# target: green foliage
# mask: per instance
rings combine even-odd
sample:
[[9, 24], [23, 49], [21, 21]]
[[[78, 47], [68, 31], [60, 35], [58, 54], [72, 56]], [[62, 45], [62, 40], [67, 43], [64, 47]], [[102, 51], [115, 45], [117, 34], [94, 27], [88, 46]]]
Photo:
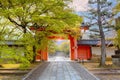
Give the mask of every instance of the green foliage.
[[0, 58], [1, 56], [0, 61], [3, 61], [0, 63], [21, 63], [21, 68], [24, 68], [29, 66], [30, 64], [30, 63], [27, 58], [25, 58], [24, 54], [25, 56], [24, 52], [24, 49], [21, 47], [22, 48], [18, 47], [20, 48], [16, 47], [10, 47], [6, 45], [7, 46], [0, 46], [0, 51], [1, 55]]
[[37, 54], [35, 49], [35, 51], [33, 51], [33, 46], [36, 45], [37, 47], [36, 43], [37, 44], [35, 41], [35, 39], [32, 34], [28, 33], [26, 33], [24, 34], [23, 35], [19, 41], [21, 41], [25, 43], [24, 48], [25, 50], [24, 51], [25, 53], [24, 54], [26, 59], [30, 62], [33, 60], [33, 56]]
[[[30, 63], [28, 63], [29, 59], [24, 57], [25, 50], [21, 47], [19, 45], [16, 41], [15, 43], [14, 40], [19, 39], [17, 38], [21, 35], [21, 31], [10, 22], [8, 20], [3, 17], [1, 17], [0, 20], [0, 62], [3, 63], [21, 63], [21, 65], [23, 65], [21, 68], [25, 66], [24, 65], [24, 64], [28, 65], [26, 67], [30, 65]], [[13, 45], [14, 43], [18, 45], [18, 47], [12, 46], [11, 47], [6, 44], [7, 41], [9, 44], [9, 40], [13, 41]]]
[[56, 45], [54, 40], [51, 40], [48, 45], [48, 51], [50, 55], [51, 55], [55, 54], [57, 46], [58, 45]]
[[26, 45], [25, 47], [26, 51], [25, 49], [25, 55], [24, 53], [25, 57], [26, 59], [27, 57], [28, 61], [32, 61], [33, 59], [34, 54], [33, 49], [34, 48], [30, 45]]
[[120, 2], [116, 3], [118, 4], [113, 8], [113, 10], [115, 14], [120, 12]]
[[118, 46], [120, 49], [120, 29], [118, 30], [117, 31], [117, 35], [114, 41], [116, 46]]
[[3, 17], [0, 17], [0, 40], [14, 40], [18, 39], [18, 38], [21, 34], [22, 31], [21, 31], [16, 27], [8, 20]]
[[29, 67], [30, 65], [30, 61], [26, 60], [26, 58], [22, 58], [21, 62], [20, 69], [25, 69]]
[[[22, 36], [20, 40], [21, 41], [25, 43], [25, 55], [27, 59], [31, 62], [34, 58], [35, 55], [37, 55], [37, 51], [39, 50], [43, 51], [41, 50], [46, 50], [46, 49], [48, 46], [49, 40], [43, 32], [37, 32], [36, 35], [33, 36], [32, 34], [28, 33], [23, 34], [23, 38]], [[33, 48], [34, 46], [34, 50]]]
[[[82, 18], [73, 13], [72, 10], [69, 9], [66, 3], [66, 0], [4, 0], [6, 1], [0, 0], [0, 16], [2, 16], [6, 19], [10, 21], [15, 26], [21, 29], [24, 33], [20, 38], [19, 36], [19, 40], [25, 43], [24, 50], [20, 50], [25, 52], [24, 54], [20, 56], [20, 55], [14, 53], [15, 50], [10, 51], [12, 52], [7, 52], [11, 54], [10, 56], [14, 59], [15, 58], [16, 60], [20, 59], [20, 62], [24, 64], [20, 66], [23, 67], [23, 68], [28, 66], [29, 64], [33, 59], [36, 54], [37, 56], [37, 51], [40, 50], [46, 50], [50, 41], [48, 38], [48, 37], [53, 35], [54, 33], [54, 32], [59, 34], [63, 34], [63, 30], [70, 29], [74, 27], [79, 27], [79, 23], [83, 22], [82, 21]], [[31, 26], [35, 28], [35, 29], [32, 34], [27, 31], [26, 28], [30, 28]], [[40, 28], [45, 28], [45, 30], [43, 31], [36, 31]], [[12, 32], [19, 32], [16, 30]], [[72, 0], [67, 0], [68, 2]], [[55, 50], [51, 51], [54, 52], [54, 51]], [[19, 58], [17, 57], [18, 55], [19, 57]], [[7, 57], [9, 56], [4, 56]], [[11, 27], [10, 28], [11, 30]]]
[[[35, 22], [38, 26], [36, 27], [40, 27], [47, 26], [47, 30], [53, 30], [59, 32], [64, 28], [66, 27], [70, 27], [70, 26], [72, 27], [76, 25], [76, 23], [80, 23], [82, 21], [81, 17], [78, 16], [72, 13], [72, 10], [70, 10], [65, 2], [66, 2], [66, 1], [54, 0], [43, 0], [45, 1], [39, 0], [18, 0], [20, 1], [14, 0], [5, 0], [7, 1], [0, 0], [0, 8], [1, 10], [0, 15], [5, 17], [9, 20], [16, 25], [25, 29], [25, 27], [31, 26], [35, 27]], [[71, 0], [67, 0], [67, 1], [68, 2], [72, 1]]]
[[[43, 0], [45, 1], [39, 0], [18, 0], [20, 1], [14, 0], [6, 0], [5, 2], [2, 0], [0, 0], [0, 8], [1, 10], [0, 15], [3, 16], [11, 22], [18, 27], [22, 27], [24, 29], [24, 33], [26, 33], [26, 27], [31, 27], [29, 26], [35, 27], [36, 30], [42, 27], [46, 28], [45, 29], [45, 31], [37, 32], [35, 32], [35, 36], [32, 38], [34, 38], [33, 45], [34, 43], [35, 42], [40, 44], [36, 46], [39, 48], [40, 48], [46, 47], [47, 44], [45, 43], [48, 43], [48, 39], [45, 37], [52, 36], [50, 35], [54, 33], [52, 32], [63, 33], [63, 30], [74, 27], [79, 27], [79, 25], [78, 25], [82, 20], [82, 18], [77, 15], [71, 12], [73, 11], [69, 9], [66, 3], [66, 1], [54, 0]], [[67, 2], [71, 1], [72, 0], [67, 0]]]
[[56, 46], [56, 51], [61, 51], [68, 55], [69, 55], [70, 47], [70, 42], [67, 40], [63, 40], [62, 43]]
[[69, 55], [70, 47], [70, 42], [68, 41], [66, 41], [61, 44], [61, 48], [64, 52], [65, 53], [68, 55]]

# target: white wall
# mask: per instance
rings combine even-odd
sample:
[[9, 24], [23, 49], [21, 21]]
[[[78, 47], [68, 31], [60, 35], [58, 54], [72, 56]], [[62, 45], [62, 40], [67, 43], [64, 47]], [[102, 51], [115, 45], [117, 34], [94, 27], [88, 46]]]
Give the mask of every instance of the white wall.
[[[111, 57], [109, 56], [116, 54], [114, 53], [115, 47], [106, 47], [106, 49], [107, 57]], [[101, 55], [101, 51], [100, 47], [94, 47], [90, 48], [92, 49], [92, 54]]]

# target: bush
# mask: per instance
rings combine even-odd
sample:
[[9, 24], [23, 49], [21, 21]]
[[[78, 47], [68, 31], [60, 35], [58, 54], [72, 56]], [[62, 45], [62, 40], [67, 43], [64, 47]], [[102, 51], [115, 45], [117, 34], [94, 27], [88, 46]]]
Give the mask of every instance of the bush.
[[[0, 52], [1, 52], [1, 58], [0, 58], [1, 63], [12, 63], [13, 64], [13, 63], [20, 63], [21, 65], [20, 68], [23, 68], [24, 69], [24, 68], [28, 68], [30, 65], [31, 56], [30, 56], [31, 55], [25, 52], [25, 50], [19, 48], [18, 50], [16, 47], [8, 47], [8, 46], [3, 46], [3, 47], [0, 47]], [[24, 52], [24, 53], [23, 52]], [[26, 53], [26, 54], [25, 53]], [[27, 55], [26, 54], [27, 54]], [[26, 56], [25, 56], [26, 55]]]

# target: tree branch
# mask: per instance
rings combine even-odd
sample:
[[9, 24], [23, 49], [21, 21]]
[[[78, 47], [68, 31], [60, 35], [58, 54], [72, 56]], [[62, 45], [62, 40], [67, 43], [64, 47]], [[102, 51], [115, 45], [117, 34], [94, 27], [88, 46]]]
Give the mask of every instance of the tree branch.
[[18, 26], [23, 27], [22, 25], [17, 23], [16, 21], [11, 18], [10, 17], [9, 15], [8, 17], [9, 21], [13, 23]]

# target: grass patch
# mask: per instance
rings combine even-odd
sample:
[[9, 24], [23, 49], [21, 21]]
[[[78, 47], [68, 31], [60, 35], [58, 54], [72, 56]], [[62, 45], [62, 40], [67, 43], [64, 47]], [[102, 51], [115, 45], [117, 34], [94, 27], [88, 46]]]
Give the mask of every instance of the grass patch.
[[2, 68], [8, 69], [6, 68], [11, 69], [18, 69], [20, 66], [20, 64], [1, 64]]
[[[2, 63], [1, 65], [0, 63], [0, 68], [5, 69], [21, 69], [21, 64], [15, 64], [11, 63], [7, 64], [6, 63]], [[30, 64], [30, 66], [24, 69], [31, 69], [39, 65], [40, 64], [42, 63], [40, 62], [37, 62]]]

